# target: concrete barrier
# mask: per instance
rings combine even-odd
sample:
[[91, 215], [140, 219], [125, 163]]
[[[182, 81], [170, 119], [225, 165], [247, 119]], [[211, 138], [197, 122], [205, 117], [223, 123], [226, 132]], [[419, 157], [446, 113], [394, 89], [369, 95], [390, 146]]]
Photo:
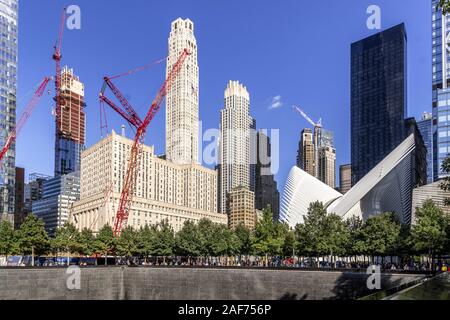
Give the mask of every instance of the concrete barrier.
[[[68, 290], [67, 283], [68, 275], [65, 268], [0, 269], [0, 299], [27, 300], [182, 300], [294, 300], [355, 299], [371, 293], [366, 284], [368, 276], [364, 273], [348, 272], [251, 269], [192, 268], [96, 267], [94, 268], [82, 268], [80, 276], [80, 290]], [[419, 274], [381, 274], [381, 289], [388, 289], [425, 277]]]

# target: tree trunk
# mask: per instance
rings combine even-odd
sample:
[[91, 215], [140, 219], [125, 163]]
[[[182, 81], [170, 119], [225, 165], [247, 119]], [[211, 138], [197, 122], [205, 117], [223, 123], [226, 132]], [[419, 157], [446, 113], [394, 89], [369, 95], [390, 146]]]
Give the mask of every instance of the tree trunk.
[[32, 246], [32, 267], [36, 266], [35, 265], [34, 256], [34, 246]]

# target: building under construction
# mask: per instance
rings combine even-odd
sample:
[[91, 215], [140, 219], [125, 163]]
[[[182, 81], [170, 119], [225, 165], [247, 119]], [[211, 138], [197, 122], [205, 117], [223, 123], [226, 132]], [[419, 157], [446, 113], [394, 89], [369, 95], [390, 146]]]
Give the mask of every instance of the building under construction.
[[84, 109], [85, 105], [84, 98], [84, 86], [76, 75], [74, 75], [73, 70], [66, 67], [62, 70], [61, 77], [61, 94], [60, 121], [57, 120], [55, 146], [55, 177], [61, 176], [67, 174], [80, 171], [80, 156], [85, 144], [85, 114]]

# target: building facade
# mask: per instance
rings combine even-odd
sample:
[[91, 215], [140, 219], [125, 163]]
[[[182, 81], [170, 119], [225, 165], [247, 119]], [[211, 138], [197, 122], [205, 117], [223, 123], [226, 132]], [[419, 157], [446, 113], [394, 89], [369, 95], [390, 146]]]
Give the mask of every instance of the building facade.
[[404, 24], [401, 24], [352, 44], [351, 49], [351, 147], [352, 185], [354, 185], [401, 143], [405, 137], [404, 128], [404, 121], [407, 109], [406, 44], [407, 38]]
[[56, 230], [64, 226], [69, 220], [70, 211], [74, 202], [80, 199], [80, 180], [79, 173], [71, 173], [65, 175], [53, 178], [43, 182], [42, 199], [32, 202], [32, 211], [36, 216], [44, 221], [46, 230], [49, 235], [55, 235]]
[[[150, 146], [143, 146], [142, 156], [139, 166], [139, 174], [136, 178], [128, 225], [137, 229], [146, 225], [151, 225], [159, 223], [167, 219], [176, 232], [182, 229], [185, 221], [198, 221], [203, 218], [209, 219], [217, 223], [228, 224], [227, 215], [217, 213], [217, 171], [205, 168], [197, 164], [180, 165], [154, 155], [154, 148]], [[81, 191], [80, 200], [74, 204], [71, 216], [71, 220], [79, 229], [88, 228], [96, 232], [107, 224], [113, 226], [126, 174], [128, 159], [133, 141], [123, 136], [117, 134], [113, 131], [110, 135], [82, 153], [81, 168]]]
[[327, 146], [325, 147], [320, 147], [318, 151], [318, 179], [334, 189], [336, 186], [336, 151], [333, 147]]
[[447, 174], [441, 171], [442, 162], [450, 153], [450, 101], [447, 99], [450, 94], [450, 57], [449, 53], [450, 49], [450, 20], [448, 15], [444, 16], [438, 6], [439, 0], [431, 0], [432, 22], [432, 99], [433, 131], [433, 180], [436, 181], [447, 176]]
[[[16, 125], [16, 105], [18, 61], [18, 0], [0, 0], [0, 25], [1, 49], [2, 53], [0, 56], [0, 145], [4, 146], [7, 138]], [[15, 202], [14, 198], [15, 182], [15, 144], [13, 143], [2, 161], [0, 169], [0, 220], [14, 221], [14, 208]]]
[[261, 130], [257, 132], [257, 158], [255, 172], [255, 179], [256, 183], [255, 188], [255, 208], [261, 211], [270, 206], [273, 216], [274, 221], [279, 221], [279, 211], [280, 193], [279, 193], [272, 169], [272, 158], [270, 138]]
[[23, 168], [16, 167], [15, 184], [15, 202], [14, 223], [14, 227], [16, 230], [19, 229], [24, 220], [24, 212], [25, 214], [24, 207], [25, 177], [25, 169]]
[[443, 212], [450, 216], [450, 207], [445, 205], [445, 200], [450, 198], [450, 192], [442, 190], [440, 186], [442, 182], [433, 182], [433, 183], [422, 186], [413, 190], [412, 211], [413, 219], [412, 217], [413, 224], [415, 221], [415, 216], [416, 210], [422, 206], [426, 200], [432, 200], [439, 208], [443, 210]]
[[25, 185], [24, 192], [25, 212], [27, 214], [32, 212], [32, 203], [36, 201], [41, 200], [43, 195], [43, 186], [44, 182], [51, 179], [52, 177], [42, 174], [34, 173], [29, 175], [28, 181]]
[[168, 43], [169, 50], [166, 75], [170, 73], [173, 67], [178, 60], [184, 49], [188, 49], [190, 53], [182, 67], [181, 70], [167, 94], [166, 101], [166, 154], [167, 160], [180, 164], [185, 164], [198, 163], [199, 129], [199, 71], [196, 39], [194, 35], [194, 25], [192, 21], [188, 19], [184, 20], [180, 18], [172, 22], [170, 35]]
[[422, 116], [421, 120], [417, 122], [417, 125], [422, 137], [425, 147], [427, 151], [426, 159], [427, 165], [427, 182], [431, 184], [434, 180], [434, 173], [433, 169], [434, 165], [433, 156], [433, 125], [432, 114], [425, 112]]
[[345, 194], [350, 190], [352, 185], [351, 180], [351, 166], [352, 165], [349, 164], [345, 165], [341, 165], [340, 168], [340, 185], [339, 190], [341, 194]]
[[239, 187], [232, 190], [228, 193], [227, 198], [227, 212], [229, 219], [229, 227], [234, 229], [240, 224], [249, 229], [252, 230], [255, 228], [256, 220], [255, 201], [255, 197], [254, 193], [245, 187]]
[[251, 170], [251, 152], [253, 119], [250, 115], [250, 97], [246, 88], [237, 81], [230, 81], [225, 91], [225, 106], [220, 113], [220, 130], [219, 153], [220, 183], [219, 181], [219, 209], [221, 213], [226, 213], [227, 194], [232, 190], [239, 187], [245, 187], [251, 190], [252, 183], [251, 180], [252, 175]]
[[66, 67], [61, 71], [61, 92], [62, 102], [60, 127], [56, 128], [55, 151], [55, 177], [71, 173], [80, 171], [80, 156], [85, 144], [85, 117], [84, 86], [76, 75], [75, 76], [73, 70]]
[[301, 137], [297, 154], [297, 166], [311, 175], [315, 176], [315, 148], [313, 140], [313, 131], [308, 128], [304, 128], [301, 133]]
[[448, 176], [448, 174], [442, 171], [442, 164], [446, 158], [450, 156], [450, 88], [438, 90], [437, 97], [438, 97], [437, 106], [435, 109], [437, 109], [437, 123], [435, 126], [435, 138], [434, 140], [436, 144], [435, 149], [435, 169], [434, 167], [435, 180], [439, 180]]

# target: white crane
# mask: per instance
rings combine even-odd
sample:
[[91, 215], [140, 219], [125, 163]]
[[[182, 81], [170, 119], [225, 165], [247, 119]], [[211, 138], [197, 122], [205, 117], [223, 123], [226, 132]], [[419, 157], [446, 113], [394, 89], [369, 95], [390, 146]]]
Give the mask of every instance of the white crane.
[[310, 123], [310, 124], [316, 128], [321, 128], [322, 126], [322, 119], [318, 119], [320, 120], [316, 123], [300, 108], [296, 106], [293, 106], [294, 111], [295, 111], [302, 115], [304, 119]]

